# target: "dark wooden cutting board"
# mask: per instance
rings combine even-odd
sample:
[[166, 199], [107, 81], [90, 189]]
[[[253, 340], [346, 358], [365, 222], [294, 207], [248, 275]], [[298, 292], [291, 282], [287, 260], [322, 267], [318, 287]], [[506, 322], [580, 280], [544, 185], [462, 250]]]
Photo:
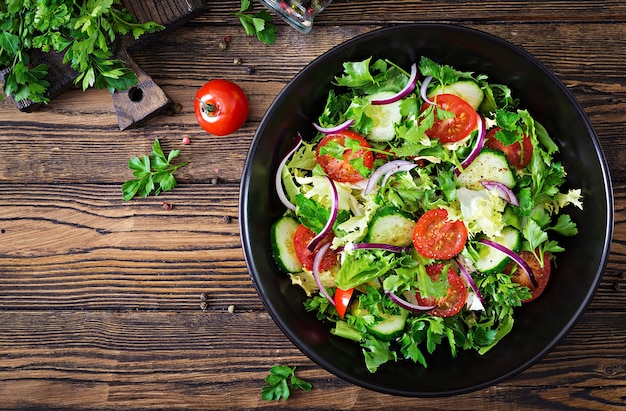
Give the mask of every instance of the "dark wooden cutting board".
[[[118, 122], [119, 128], [123, 130], [136, 125], [170, 106], [173, 102], [160, 87], [134, 62], [131, 56], [133, 52], [148, 44], [158, 40], [164, 33], [172, 30], [184, 23], [207, 8], [207, 1], [201, 0], [122, 0], [121, 3], [141, 22], [153, 21], [162, 25], [166, 28], [156, 33], [146, 34], [136, 40], [129, 35], [122, 38], [115, 54], [115, 58], [123, 59], [136, 74], [138, 78], [138, 84], [128, 90], [112, 93], [112, 100]], [[31, 56], [32, 64], [46, 63], [49, 67], [47, 79], [51, 85], [45, 96], [52, 99], [72, 87], [78, 73], [62, 63], [62, 55], [55, 53], [36, 53]], [[27, 100], [14, 103], [20, 111], [29, 112], [36, 110], [40, 105]]]

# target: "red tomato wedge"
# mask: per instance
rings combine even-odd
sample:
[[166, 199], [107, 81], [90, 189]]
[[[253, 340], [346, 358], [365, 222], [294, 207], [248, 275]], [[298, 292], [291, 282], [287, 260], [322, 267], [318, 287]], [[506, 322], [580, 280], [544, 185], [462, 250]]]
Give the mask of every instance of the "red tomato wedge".
[[518, 169], [521, 169], [527, 166], [531, 159], [533, 148], [530, 138], [526, 135], [521, 141], [509, 145], [505, 145], [494, 136], [502, 128], [496, 127], [488, 131], [485, 138], [485, 147], [491, 148], [500, 151], [504, 153], [510, 165]]
[[467, 229], [464, 223], [459, 220], [448, 220], [448, 212], [444, 209], [439, 208], [428, 211], [420, 217], [414, 228], [413, 237], [413, 243], [418, 252], [423, 256], [428, 258], [443, 259], [449, 259], [456, 255], [462, 251], [467, 239]]
[[528, 302], [537, 298], [545, 290], [550, 276], [551, 264], [547, 253], [544, 253], [544, 266], [542, 267], [535, 254], [529, 251], [521, 251], [520, 256], [530, 267], [534, 277], [537, 282], [538, 286], [536, 287], [532, 284], [528, 275], [513, 262], [504, 270], [507, 273], [512, 273], [513, 281], [530, 289], [531, 293], [531, 297], [521, 302]]
[[[297, 257], [304, 267], [309, 270], [313, 270], [313, 262], [317, 250], [323, 245], [332, 241], [333, 235], [332, 233], [322, 239], [313, 252], [308, 250], [307, 246], [311, 240], [315, 237], [315, 233], [311, 230], [303, 225], [300, 225], [294, 235], [294, 249]], [[324, 256], [319, 267], [321, 271], [327, 270], [337, 263], [337, 253], [331, 249], [329, 249]]]
[[[370, 146], [366, 139], [357, 133], [350, 130], [345, 130], [340, 132], [326, 135], [319, 143], [316, 152], [317, 161], [332, 180], [340, 182], [355, 183], [365, 179], [350, 162], [354, 160], [362, 159], [363, 165], [367, 168], [372, 169], [374, 161], [374, 156], [371, 150], [367, 150]], [[356, 150], [346, 149], [339, 158], [328, 153], [320, 154], [321, 148], [332, 142], [336, 143], [340, 146], [346, 146], [346, 139], [357, 141], [360, 146], [364, 148]]]
[[[478, 115], [471, 105], [456, 95], [448, 94], [441, 94], [434, 97], [434, 101], [436, 104], [434, 125], [425, 133], [431, 138], [437, 138], [442, 143], [450, 143], [459, 141], [468, 136], [477, 127], [478, 121]], [[438, 109], [453, 113], [454, 117], [438, 119], [437, 112]], [[426, 103], [421, 111], [429, 107]]]
[[354, 289], [355, 288], [351, 288], [347, 290], [339, 289], [341, 288], [336, 288], [335, 295], [334, 293], [333, 299], [335, 303], [335, 307], [340, 317], [340, 318], [344, 318], [346, 310], [350, 302]]
[[[423, 298], [418, 291], [416, 297], [419, 305], [436, 305], [436, 308], [430, 311], [430, 314], [441, 317], [449, 317], [457, 314], [464, 307], [467, 297], [467, 290], [460, 276], [449, 267], [447, 274], [447, 278], [449, 286], [447, 295], [438, 299], [432, 298]], [[443, 270], [446, 265], [438, 263], [430, 265], [426, 267], [427, 274], [435, 281], [437, 281]]]

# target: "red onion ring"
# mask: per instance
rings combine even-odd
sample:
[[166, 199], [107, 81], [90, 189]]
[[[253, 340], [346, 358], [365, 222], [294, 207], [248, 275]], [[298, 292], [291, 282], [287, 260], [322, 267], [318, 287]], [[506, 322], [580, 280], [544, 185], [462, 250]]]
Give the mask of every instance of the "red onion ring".
[[343, 131], [347, 129], [354, 123], [354, 119], [349, 119], [338, 125], [331, 127], [323, 127], [316, 123], [313, 123], [314, 128], [318, 131], [322, 133], [327, 134], [337, 133]]
[[504, 246], [490, 240], [485, 239], [481, 239], [479, 242], [486, 245], [491, 247], [505, 254], [515, 262], [522, 270], [526, 272], [533, 286], [538, 287], [538, 284], [532, 272], [532, 270], [526, 261], [518, 254]]
[[514, 192], [510, 188], [503, 184], [499, 182], [486, 180], [480, 182], [487, 190], [495, 192], [500, 197], [511, 204], [519, 207], [519, 201]]
[[436, 305], [424, 306], [410, 303], [398, 296], [388, 290], [384, 290], [385, 294], [397, 305], [409, 311], [414, 313], [418, 312], [429, 311], [437, 307]]
[[320, 275], [320, 265], [323, 258], [327, 251], [329, 250], [331, 243], [327, 243], [322, 245], [314, 257], [312, 270], [314, 279], [320, 291], [324, 297], [328, 299], [333, 306], [336, 305], [333, 298], [329, 295], [327, 291], [321, 282]]
[[[467, 157], [467, 158], [462, 161], [461, 164], [462, 169], [465, 170], [476, 158], [478, 156], [484, 145], [486, 132], [483, 118], [479, 113], [477, 122], [478, 124], [478, 137], [475, 146]], [[460, 175], [462, 171], [457, 167], [455, 170], [456, 177]]]
[[284, 191], [282, 180], [282, 171], [286, 164], [289, 159], [301, 145], [303, 140], [299, 132], [296, 138], [294, 147], [286, 154], [279, 164], [275, 176], [275, 186], [277, 194], [281, 202], [286, 207], [292, 211], [296, 211], [296, 208], [287, 197]]
[[373, 105], [379, 105], [390, 104], [399, 100], [410, 94], [416, 86], [417, 78], [417, 66], [415, 62], [411, 66], [411, 70], [408, 82], [403, 89], [391, 97], [377, 100], [372, 100], [371, 103]]
[[322, 230], [307, 244], [307, 249], [312, 252], [323, 238], [331, 231], [334, 224], [336, 220], [338, 213], [338, 193], [335, 185], [333, 181], [328, 176], [324, 176], [328, 182], [330, 186], [331, 192], [331, 210], [329, 218], [326, 224]]
[[425, 77], [420, 88], [420, 94], [423, 101], [430, 105], [434, 105], [436, 103], [435, 102], [428, 99], [426, 92], [429, 85], [433, 78], [433, 76], [429, 76]]
[[404, 171], [407, 172], [411, 170], [416, 167], [417, 167], [417, 164], [411, 163], [413, 164], [405, 165], [401, 165], [385, 174], [381, 183], [381, 187], [384, 187], [386, 183], [391, 176], [392, 175], [398, 172]]
[[406, 160], [394, 160], [384, 164], [376, 169], [372, 174], [368, 180], [368, 182], [363, 194], [366, 195], [372, 192], [376, 186], [378, 182], [383, 176], [390, 175], [396, 172], [401, 171], [409, 171], [407, 170], [401, 170], [400, 167], [407, 167], [412, 166], [409, 170], [415, 167], [416, 164]]
[[477, 286], [475, 282], [462, 262], [457, 257], [456, 261], [462, 276], [479, 299], [484, 308], [485, 303], [484, 299]]

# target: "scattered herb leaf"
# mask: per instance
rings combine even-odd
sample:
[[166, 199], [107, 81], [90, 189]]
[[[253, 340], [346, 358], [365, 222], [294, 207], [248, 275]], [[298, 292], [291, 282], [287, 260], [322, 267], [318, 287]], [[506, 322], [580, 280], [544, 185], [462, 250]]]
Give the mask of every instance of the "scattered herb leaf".
[[261, 390], [261, 395], [262, 399], [269, 401], [287, 400], [291, 394], [291, 390], [296, 389], [300, 389], [304, 391], [309, 391], [314, 387], [310, 383], [298, 378], [295, 374], [296, 367], [291, 368], [291, 367], [279, 365], [275, 365], [271, 367], [269, 375], [264, 380], [268, 383]]
[[161, 147], [158, 139], [154, 140], [151, 156], [145, 155], [138, 157], [131, 158], [128, 163], [129, 167], [133, 172], [135, 179], [128, 180], [123, 183], [122, 190], [123, 198], [126, 202], [130, 200], [136, 195], [142, 197], [146, 197], [151, 194], [158, 195], [163, 191], [168, 191], [174, 188], [177, 183], [173, 174], [178, 169], [188, 164], [188, 162], [177, 164], [172, 164], [172, 160], [179, 155], [179, 150], [171, 150], [167, 156], [166, 156]]
[[267, 10], [262, 10], [256, 13], [253, 12], [253, 5], [251, 0], [241, 0], [241, 4], [240, 11], [235, 14], [239, 19], [248, 36], [256, 36], [259, 40], [268, 45], [274, 44], [275, 42], [277, 31], [276, 27], [272, 23], [272, 18]]

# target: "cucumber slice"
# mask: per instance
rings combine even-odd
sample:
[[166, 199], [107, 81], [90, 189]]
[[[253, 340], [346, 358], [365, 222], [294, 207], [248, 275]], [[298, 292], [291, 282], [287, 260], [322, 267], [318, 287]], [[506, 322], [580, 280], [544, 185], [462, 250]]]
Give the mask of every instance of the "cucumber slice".
[[[365, 107], [364, 111], [367, 116], [371, 118], [373, 122], [373, 126], [367, 136], [368, 139], [375, 142], [385, 142], [393, 140], [395, 136], [395, 131], [394, 124], [400, 122], [402, 118], [400, 110], [401, 100], [389, 104], [375, 105], [369, 105]], [[385, 99], [396, 94], [392, 92], [379, 92], [369, 96], [370, 101], [374, 100]]]
[[276, 221], [272, 226], [270, 234], [270, 238], [274, 258], [281, 270], [290, 273], [297, 273], [302, 271], [302, 265], [295, 252], [293, 240], [296, 231], [300, 224], [295, 218], [287, 216], [283, 216]]
[[378, 243], [394, 245], [403, 247], [411, 245], [413, 232], [416, 222], [410, 215], [392, 207], [387, 207], [378, 211], [373, 217], [368, 230], [365, 241], [372, 243]]
[[[503, 253], [486, 245], [481, 244], [477, 245], [478, 257], [475, 267], [478, 271], [489, 274], [500, 272], [509, 264], [510, 258]], [[518, 230], [511, 226], [507, 226], [502, 231], [501, 235], [491, 239], [491, 240], [508, 248], [516, 252], [518, 252], [521, 246], [522, 240], [522, 235]]]
[[484, 92], [477, 83], [471, 80], [462, 80], [445, 86], [441, 85], [436, 88], [429, 93], [427, 97], [431, 98], [440, 94], [452, 94], [461, 98], [467, 102], [477, 111], [484, 99]]
[[484, 148], [472, 163], [464, 170], [460, 174], [457, 178], [460, 186], [475, 190], [483, 189], [481, 181], [488, 180], [498, 182], [503, 184], [510, 188], [515, 187], [515, 176], [506, 158], [505, 154], [500, 151]]
[[369, 327], [369, 332], [376, 337], [384, 341], [390, 341], [399, 336], [403, 333], [408, 315], [408, 311], [404, 310], [401, 310], [399, 315], [383, 315], [384, 319]]

